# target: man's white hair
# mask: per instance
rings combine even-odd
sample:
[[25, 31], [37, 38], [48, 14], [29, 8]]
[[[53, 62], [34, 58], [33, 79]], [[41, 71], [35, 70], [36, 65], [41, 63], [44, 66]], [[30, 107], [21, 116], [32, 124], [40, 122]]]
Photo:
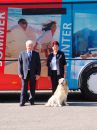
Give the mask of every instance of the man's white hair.
[[26, 45], [34, 45], [35, 43], [35, 42], [31, 40], [27, 40], [26, 43]]

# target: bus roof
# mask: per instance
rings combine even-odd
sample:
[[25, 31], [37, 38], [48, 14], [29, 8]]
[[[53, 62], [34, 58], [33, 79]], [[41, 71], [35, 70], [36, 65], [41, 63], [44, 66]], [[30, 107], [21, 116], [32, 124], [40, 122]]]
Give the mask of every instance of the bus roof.
[[39, 3], [46, 2], [44, 3], [53, 2], [63, 2], [60, 0], [0, 0], [0, 3]]
[[17, 3], [51, 3], [56, 2], [54, 3], [58, 2], [56, 3], [61, 2], [78, 2], [76, 3], [81, 2], [97, 2], [97, 0], [0, 0], [0, 4], [7, 3], [9, 4], [12, 3], [10, 4], [14, 3], [12, 4]]

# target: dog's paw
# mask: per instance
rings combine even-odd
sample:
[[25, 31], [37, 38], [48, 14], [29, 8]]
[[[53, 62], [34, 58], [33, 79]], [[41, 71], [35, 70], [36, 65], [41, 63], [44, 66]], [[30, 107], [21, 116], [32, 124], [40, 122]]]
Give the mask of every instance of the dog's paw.
[[55, 105], [58, 107], [62, 107], [62, 104], [59, 103]]
[[70, 106], [69, 105], [67, 102], [63, 104], [66, 106]]
[[44, 105], [47, 107], [51, 106], [47, 103]]
[[47, 102], [45, 105], [47, 107], [52, 107], [54, 105], [52, 104]]
[[61, 103], [60, 105], [59, 103], [58, 107], [62, 107]]

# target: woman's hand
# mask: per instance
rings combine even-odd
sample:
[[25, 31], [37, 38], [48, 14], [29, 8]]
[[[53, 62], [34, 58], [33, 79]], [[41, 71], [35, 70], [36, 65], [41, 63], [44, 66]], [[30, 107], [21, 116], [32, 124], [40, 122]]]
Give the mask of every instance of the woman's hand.
[[37, 80], [41, 77], [39, 75], [36, 75], [36, 80]]
[[64, 78], [66, 78], [66, 72], [64, 72]]

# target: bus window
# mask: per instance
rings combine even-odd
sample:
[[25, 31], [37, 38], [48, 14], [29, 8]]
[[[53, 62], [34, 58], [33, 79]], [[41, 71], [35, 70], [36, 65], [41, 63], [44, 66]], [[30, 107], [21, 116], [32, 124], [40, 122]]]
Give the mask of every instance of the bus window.
[[96, 67], [97, 55], [97, 21], [96, 23], [97, 15], [97, 6], [96, 2], [95, 4], [91, 3], [93, 4], [84, 3], [86, 4], [75, 4], [73, 7], [74, 24], [73, 27], [73, 38], [72, 51], [72, 55], [73, 59], [75, 59], [74, 63], [75, 69], [74, 75], [73, 77], [75, 85], [76, 86], [80, 85], [79, 86], [84, 94], [89, 99], [94, 100], [92, 99], [96, 100], [97, 88], [95, 85], [94, 81], [97, 76], [97, 69], [94, 67]]

